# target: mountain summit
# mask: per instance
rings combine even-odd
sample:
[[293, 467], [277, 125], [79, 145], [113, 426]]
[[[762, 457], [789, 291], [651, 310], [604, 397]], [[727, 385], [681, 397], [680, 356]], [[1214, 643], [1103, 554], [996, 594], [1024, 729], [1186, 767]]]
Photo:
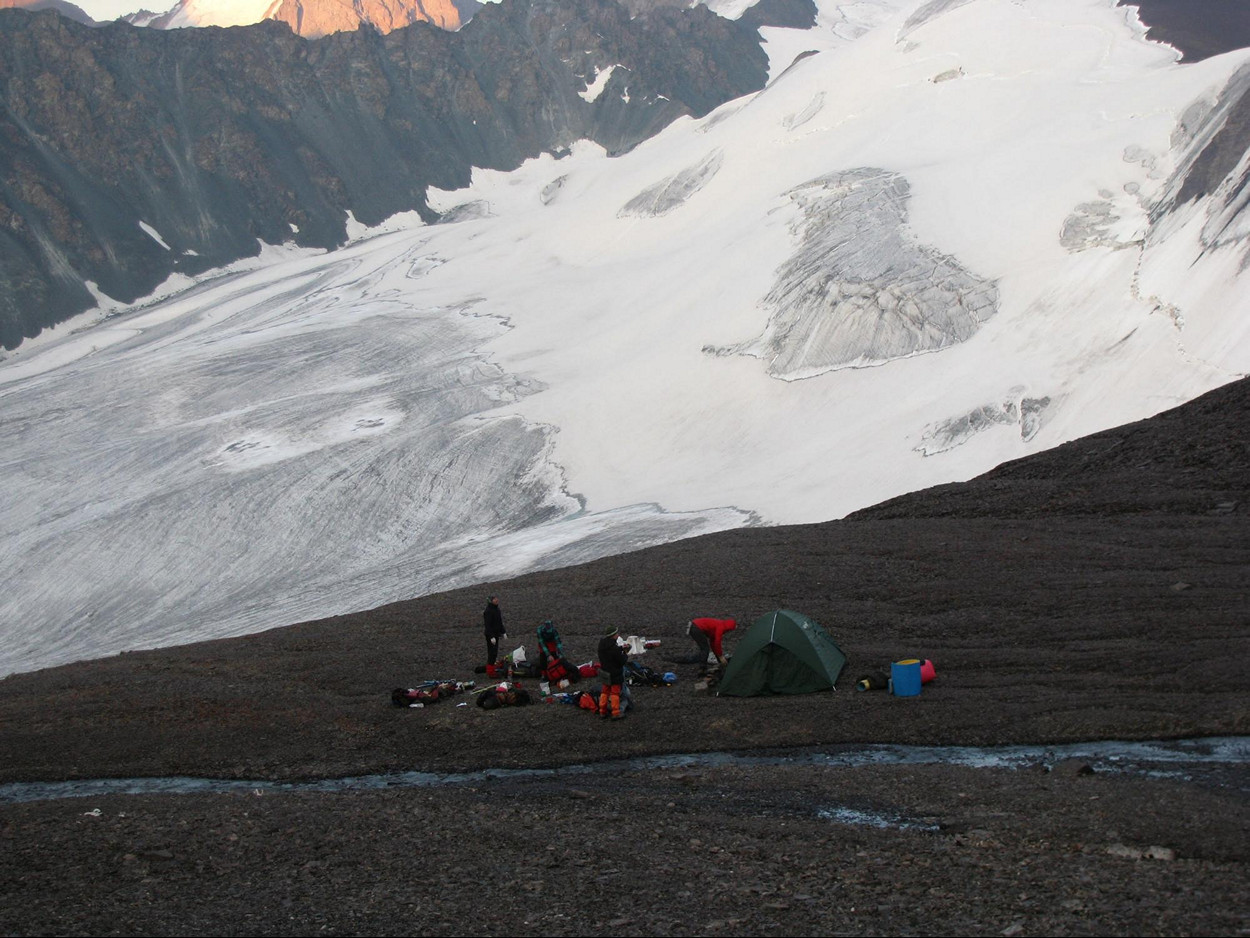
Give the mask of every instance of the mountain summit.
[[383, 33], [419, 22], [426, 22], [446, 30], [458, 30], [480, 5], [472, 0], [355, 0], [350, 5], [330, 0], [281, 0], [267, 16], [288, 24], [297, 35], [313, 38], [340, 31], [357, 29], [366, 24]]

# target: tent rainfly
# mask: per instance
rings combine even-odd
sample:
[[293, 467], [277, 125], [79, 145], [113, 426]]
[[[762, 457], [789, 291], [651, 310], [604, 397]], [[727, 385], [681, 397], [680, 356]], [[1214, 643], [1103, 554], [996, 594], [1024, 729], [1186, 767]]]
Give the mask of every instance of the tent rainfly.
[[733, 696], [809, 693], [833, 688], [847, 658], [825, 629], [803, 614], [786, 610], [776, 610], [760, 617], [742, 634], [718, 687], [718, 695]]

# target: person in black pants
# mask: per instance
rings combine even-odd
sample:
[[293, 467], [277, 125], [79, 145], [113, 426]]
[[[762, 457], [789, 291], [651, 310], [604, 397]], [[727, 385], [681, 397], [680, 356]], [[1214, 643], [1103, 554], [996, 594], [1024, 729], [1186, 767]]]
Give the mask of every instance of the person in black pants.
[[598, 657], [601, 670], [606, 673], [600, 697], [598, 712], [603, 718], [621, 719], [624, 715], [621, 699], [624, 676], [624, 668], [628, 659], [627, 650], [618, 643], [618, 629], [611, 626], [600, 641], [598, 647]]
[[500, 639], [507, 637], [497, 595], [490, 595], [483, 614], [484, 630], [487, 652], [487, 665], [494, 665], [497, 659]]

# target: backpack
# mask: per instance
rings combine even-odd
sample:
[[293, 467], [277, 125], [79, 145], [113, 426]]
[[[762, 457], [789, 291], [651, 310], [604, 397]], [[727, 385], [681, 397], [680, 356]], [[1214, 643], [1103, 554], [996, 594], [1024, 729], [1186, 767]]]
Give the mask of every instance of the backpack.
[[392, 703], [397, 706], [408, 707], [418, 703], [424, 705], [439, 701], [440, 695], [438, 687], [404, 688], [395, 688], [392, 693]]
[[660, 673], [645, 665], [630, 661], [625, 665], [624, 672], [626, 683], [636, 686], [648, 686], [657, 687], [670, 686], [673, 682], [668, 675]]
[[552, 623], [545, 622], [537, 628], [536, 633], [539, 644], [538, 661], [540, 668], [540, 678], [558, 686], [561, 682], [576, 682], [582, 677], [578, 669], [568, 661], [563, 652], [562, 644], [558, 631]]

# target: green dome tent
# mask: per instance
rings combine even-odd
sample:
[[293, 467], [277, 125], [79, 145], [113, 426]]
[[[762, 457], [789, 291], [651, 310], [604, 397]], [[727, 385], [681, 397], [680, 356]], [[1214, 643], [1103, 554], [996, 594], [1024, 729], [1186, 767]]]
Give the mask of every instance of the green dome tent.
[[718, 695], [737, 696], [808, 693], [833, 688], [847, 658], [824, 628], [803, 614], [786, 610], [778, 610], [761, 616], [742, 635], [719, 684]]

